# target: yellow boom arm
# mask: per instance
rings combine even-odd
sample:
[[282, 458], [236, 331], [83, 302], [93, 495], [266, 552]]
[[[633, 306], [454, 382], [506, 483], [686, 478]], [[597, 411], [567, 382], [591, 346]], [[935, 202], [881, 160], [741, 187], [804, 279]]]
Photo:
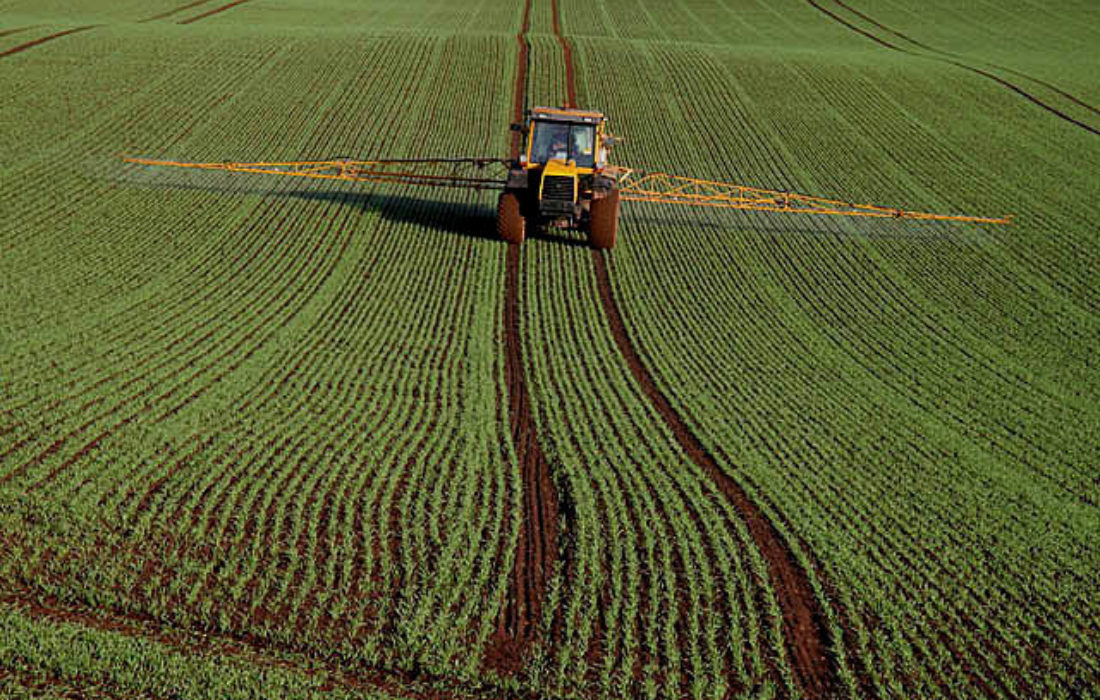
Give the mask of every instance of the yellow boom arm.
[[[299, 162], [224, 162], [202, 163], [155, 160], [140, 158], [123, 158], [127, 162], [141, 165], [271, 175], [312, 179], [364, 182], [387, 182], [442, 187], [453, 187], [479, 189], [503, 189], [504, 181], [500, 178], [507, 172], [507, 160], [492, 158], [463, 158], [403, 159], [364, 161], [341, 159]], [[503, 174], [497, 177], [485, 177], [484, 168], [494, 168]]]
[[917, 212], [877, 205], [859, 204], [786, 192], [749, 187], [740, 185], [657, 173], [644, 174], [636, 179], [629, 179], [634, 171], [627, 171], [620, 184], [621, 200], [774, 212], [878, 218], [895, 218], [1000, 224], [1011, 223], [1011, 215], [997, 218]]
[[[863, 204], [660, 173], [644, 173], [626, 168], [608, 166], [607, 171], [618, 176], [621, 200], [758, 211], [858, 217], [916, 219], [997, 224], [1009, 224], [1012, 217], [986, 217], [918, 212], [876, 205]], [[339, 159], [323, 161], [288, 162], [230, 162], [198, 163], [129, 158], [124, 158], [126, 162], [142, 165], [284, 176], [301, 178], [361, 182], [389, 182], [429, 186], [480, 189], [504, 189], [509, 161], [495, 158], [456, 158], [359, 161]], [[496, 177], [486, 177], [486, 167], [501, 173]]]

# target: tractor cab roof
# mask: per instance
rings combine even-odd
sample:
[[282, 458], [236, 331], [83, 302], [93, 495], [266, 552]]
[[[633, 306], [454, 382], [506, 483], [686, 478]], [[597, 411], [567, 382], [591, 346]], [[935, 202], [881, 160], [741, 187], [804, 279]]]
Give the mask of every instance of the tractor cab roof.
[[535, 107], [530, 113], [531, 119], [535, 120], [567, 123], [590, 124], [598, 124], [605, 120], [604, 113], [588, 110], [545, 107]]

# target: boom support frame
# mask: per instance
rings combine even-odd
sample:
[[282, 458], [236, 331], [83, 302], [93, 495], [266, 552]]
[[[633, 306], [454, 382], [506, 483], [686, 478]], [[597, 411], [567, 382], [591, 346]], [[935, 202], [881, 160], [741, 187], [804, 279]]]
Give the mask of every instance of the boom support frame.
[[[608, 165], [601, 171], [617, 179], [619, 196], [622, 201], [629, 201], [782, 213], [995, 224], [1010, 224], [1013, 216], [993, 217], [928, 213], [870, 204], [864, 204], [709, 180], [643, 171]], [[496, 158], [444, 158], [369, 160], [335, 159], [321, 161], [197, 163], [125, 157], [126, 162], [142, 165], [341, 181], [394, 183], [438, 187], [496, 190], [506, 190], [510, 160]]]
[[632, 178], [637, 171], [623, 169], [624, 174], [619, 178], [621, 200], [756, 211], [856, 217], [889, 218], [1000, 224], [1010, 224], [1012, 217], [987, 217], [919, 212], [890, 207], [823, 198], [775, 190], [770, 190], [729, 183], [657, 173], [640, 173], [640, 177]]
[[[347, 159], [333, 159], [322, 161], [271, 162], [225, 162], [199, 163], [139, 158], [124, 158], [126, 162], [140, 165], [282, 176], [326, 180], [338, 180], [354, 182], [385, 182], [426, 186], [477, 189], [503, 189], [509, 160], [495, 158], [460, 158], [398, 159], [363, 161]], [[493, 170], [500, 172], [500, 177], [487, 177]], [[488, 167], [490, 173], [482, 173]]]

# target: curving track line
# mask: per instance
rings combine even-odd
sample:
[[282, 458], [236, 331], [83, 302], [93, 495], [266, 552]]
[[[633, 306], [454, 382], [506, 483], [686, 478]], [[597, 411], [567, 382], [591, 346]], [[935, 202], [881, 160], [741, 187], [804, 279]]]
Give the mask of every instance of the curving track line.
[[212, 0], [197, 0], [164, 12], [160, 13], [139, 21], [139, 23], [145, 23], [166, 18], [178, 13], [210, 2]]
[[[841, 0], [833, 0], [836, 4], [876, 27], [922, 49], [954, 59], [962, 60], [966, 57], [959, 54], [939, 49], [917, 40], [878, 21]], [[1049, 89], [1070, 101], [1100, 116], [1100, 109], [1044, 80], [1015, 69], [993, 63], [985, 62], [989, 66], [1024, 78]]]
[[599, 250], [592, 250], [592, 258], [602, 305], [616, 343], [634, 378], [668, 426], [682, 449], [700, 469], [710, 477], [742, 517], [756, 545], [766, 562], [770, 580], [783, 616], [782, 630], [797, 683], [804, 697], [829, 699], [839, 688], [837, 670], [829, 653], [829, 636], [825, 623], [825, 615], [807, 574], [762, 510], [736, 481], [725, 473], [657, 386], [631, 341], [620, 311], [615, 300], [605, 257]]
[[[892, 43], [846, 20], [835, 12], [826, 8], [817, 0], [805, 0], [814, 8], [836, 22], [886, 48], [915, 57], [928, 59], [955, 66], [989, 79], [1014, 92], [1036, 105], [1065, 121], [1093, 134], [1100, 135], [1099, 130], [1065, 113], [1014, 83], [986, 70], [974, 67], [953, 58], [923, 55]], [[1091, 109], [1089, 105], [1083, 105]], [[878, 26], [883, 27], [874, 22]]]
[[[725, 473], [657, 386], [632, 342], [615, 299], [605, 256], [601, 251], [592, 250], [592, 260], [602, 306], [615, 341], [635, 380], [669, 427], [681, 448], [703, 472], [709, 476], [742, 517], [757, 547], [764, 558], [782, 615], [782, 631], [797, 685], [803, 696], [810, 698], [832, 698], [841, 687], [835, 661], [829, 652], [830, 639], [823, 608], [816, 596], [809, 576], [763, 511], [737, 482]], [[552, 0], [554, 33], [562, 47], [566, 66], [567, 94], [571, 106], [576, 106], [573, 51], [561, 32], [558, 1]]]
[[386, 670], [362, 666], [349, 668], [322, 656], [306, 653], [290, 644], [244, 635], [197, 633], [162, 626], [155, 620], [136, 613], [117, 611], [108, 612], [66, 602], [38, 591], [26, 590], [9, 590], [0, 595], [0, 604], [13, 606], [29, 617], [53, 623], [68, 623], [156, 643], [179, 653], [243, 659], [256, 666], [282, 668], [309, 675], [323, 668], [328, 684], [352, 691], [380, 691], [392, 696], [414, 700], [455, 700], [459, 698], [477, 698], [481, 700], [501, 699], [505, 697], [481, 688], [464, 689], [450, 685], [454, 680], [395, 670]]
[[[101, 25], [87, 25], [58, 32], [15, 46], [0, 53], [0, 58], [2, 58], [24, 51], [33, 47], [62, 37], [93, 29]], [[14, 33], [21, 30], [14, 30], [7, 33]]]
[[565, 72], [567, 103], [564, 107], [571, 108], [577, 107], [577, 103], [575, 87], [575, 65], [571, 46], [565, 39], [561, 30], [560, 21], [560, 10], [558, 0], [551, 0], [552, 6], [552, 12], [553, 32], [561, 47], [565, 64]]
[[178, 22], [178, 24], [190, 24], [201, 20], [213, 15], [226, 11], [250, 1], [251, 0], [237, 0], [202, 13], [193, 17]]
[[23, 32], [35, 28], [38, 25], [33, 26], [19, 27], [0, 31], [0, 38]]

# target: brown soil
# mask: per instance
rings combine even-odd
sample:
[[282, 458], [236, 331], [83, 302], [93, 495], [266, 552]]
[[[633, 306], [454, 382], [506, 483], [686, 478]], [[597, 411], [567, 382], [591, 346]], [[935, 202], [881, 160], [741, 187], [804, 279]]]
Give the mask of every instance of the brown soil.
[[526, 231], [525, 220], [522, 214], [519, 199], [514, 193], [504, 192], [499, 196], [497, 216], [497, 234], [499, 238], [511, 244], [521, 244], [524, 240]]
[[[1100, 130], [1093, 127], [1061, 111], [1014, 83], [983, 69], [974, 67], [952, 58], [942, 58], [918, 54], [883, 39], [851, 23], [832, 11], [824, 7], [816, 0], [806, 0], [811, 6], [846, 28], [863, 36], [886, 48], [914, 56], [918, 56], [950, 64], [989, 79], [1014, 92], [1061, 119], [1094, 134], [1100, 135]], [[1053, 87], [1048, 86], [1079, 104], [1095, 111], [1092, 107]], [[906, 38], [911, 43], [927, 48], [923, 45]], [[868, 20], [881, 28], [886, 28], [876, 22]], [[898, 36], [903, 36], [892, 30], [886, 30]]]
[[[520, 323], [521, 269], [520, 246], [510, 245], [507, 252], [503, 328], [505, 344], [505, 375], [508, 391], [508, 411], [512, 440], [519, 466], [523, 505], [517, 551], [510, 577], [506, 605], [497, 623], [497, 631], [485, 649], [485, 664], [491, 669], [504, 674], [513, 674], [522, 668], [538, 627], [547, 583], [558, 554], [559, 502], [548, 464], [539, 446], [529, 394], [524, 374]], [[521, 30], [517, 37], [519, 49], [513, 106], [514, 121], [519, 122], [523, 117], [528, 57], [527, 33], [529, 29], [531, 0], [526, 1]], [[511, 158], [518, 158], [522, 146], [521, 135], [517, 133], [513, 138]]]
[[26, 43], [18, 45], [0, 53], [0, 58], [2, 58], [24, 51], [33, 47], [61, 37], [93, 29], [100, 25], [88, 25], [54, 33]]
[[234, 1], [200, 14], [190, 18], [180, 21], [179, 24], [189, 24], [203, 19], [210, 16], [223, 12], [250, 1], [251, 0], [236, 0]]
[[593, 247], [601, 250], [614, 248], [618, 225], [620, 201], [618, 189], [613, 189], [608, 195], [600, 199], [592, 199], [590, 213], [590, 242]]
[[519, 670], [537, 630], [547, 582], [557, 556], [559, 507], [558, 498], [548, 464], [539, 447], [530, 400], [523, 369], [520, 321], [520, 246], [511, 245], [508, 250], [506, 274], [506, 298], [504, 312], [505, 353], [505, 372], [508, 389], [509, 421], [521, 475], [523, 510], [516, 557], [509, 584], [509, 594], [504, 614], [498, 621], [498, 632], [486, 651], [486, 664], [506, 674]]
[[552, 0], [553, 32], [562, 48], [564, 58], [566, 74], [566, 87], [567, 101], [566, 108], [573, 108], [577, 107], [574, 72], [575, 64], [571, 47], [564, 37], [560, 25], [560, 9], [558, 5], [558, 0]]
[[756, 545], [766, 561], [769, 575], [783, 618], [781, 627], [797, 685], [803, 696], [809, 698], [829, 698], [840, 689], [836, 666], [829, 652], [829, 636], [822, 607], [815, 595], [809, 577], [763, 512], [738, 483], [723, 471], [658, 388], [631, 341], [615, 299], [604, 254], [594, 249], [592, 256], [601, 301], [615, 340], [636, 381], [667, 424], [685, 453], [709, 476], [742, 516]]

